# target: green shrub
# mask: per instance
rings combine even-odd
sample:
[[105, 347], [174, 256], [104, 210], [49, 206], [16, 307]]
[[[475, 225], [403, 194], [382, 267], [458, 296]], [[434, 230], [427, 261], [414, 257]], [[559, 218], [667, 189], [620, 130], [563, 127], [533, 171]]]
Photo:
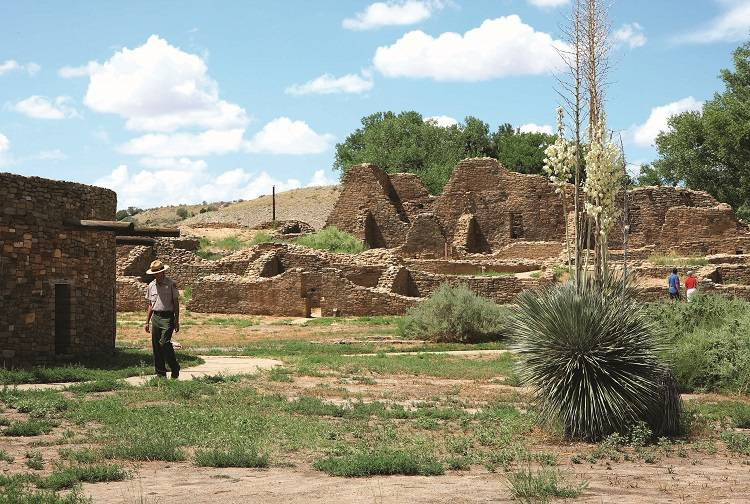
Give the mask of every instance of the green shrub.
[[323, 250], [331, 252], [356, 254], [364, 251], [367, 247], [361, 240], [350, 234], [340, 230], [335, 227], [329, 227], [319, 231], [299, 237], [294, 240], [296, 244], [315, 249]]
[[406, 338], [419, 339], [437, 342], [448, 342], [473, 343], [500, 339], [506, 333], [506, 323], [508, 310], [485, 298], [478, 296], [463, 284], [455, 285], [446, 283], [421, 303], [409, 309], [399, 324], [399, 332]]
[[684, 391], [704, 390], [709, 391], [728, 391], [744, 393], [750, 390], [750, 340], [747, 336], [750, 332], [750, 304], [743, 300], [701, 295], [692, 299], [690, 303], [661, 302], [652, 304], [648, 310], [655, 323], [664, 329], [662, 357], [670, 363], [680, 389]]
[[32, 469], [37, 470], [43, 470], [45, 465], [41, 452], [37, 451], [27, 451], [25, 455], [26, 460], [25, 461], [26, 466]]
[[256, 448], [252, 447], [246, 447], [236, 446], [229, 449], [217, 449], [197, 450], [194, 459], [195, 466], [206, 467], [216, 467], [223, 468], [227, 467], [264, 468], [269, 466], [269, 459], [267, 454], [259, 454]]
[[515, 349], [518, 353], [518, 371], [521, 382], [534, 388], [542, 420], [562, 425], [567, 437], [596, 440], [616, 432], [625, 432], [635, 421], [652, 419], [654, 411], [661, 408], [664, 368], [657, 356], [657, 344], [653, 335], [654, 327], [629, 286], [623, 295], [622, 284], [613, 278], [599, 288], [593, 281], [586, 281], [578, 294], [572, 282], [539, 291], [527, 291], [520, 294], [510, 322]]
[[444, 473], [444, 467], [440, 462], [429, 456], [405, 451], [381, 449], [373, 451], [365, 451], [338, 457], [330, 457], [316, 461], [313, 467], [332, 476], [355, 477], [361, 477], [379, 475], [440, 475]]
[[0, 504], [92, 504], [92, 499], [83, 495], [77, 490], [61, 495], [53, 491], [45, 490], [37, 490], [30, 487], [28, 483], [19, 481], [4, 485], [0, 484]]
[[186, 207], [178, 207], [176, 211], [176, 215], [181, 219], [186, 219], [188, 216], [188, 211]]

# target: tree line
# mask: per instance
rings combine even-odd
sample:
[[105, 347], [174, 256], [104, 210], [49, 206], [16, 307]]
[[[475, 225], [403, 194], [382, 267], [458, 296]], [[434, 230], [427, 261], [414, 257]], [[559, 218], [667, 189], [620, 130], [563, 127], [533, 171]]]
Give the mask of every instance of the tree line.
[[486, 156], [496, 158], [508, 169], [523, 173], [542, 174], [546, 147], [555, 142], [556, 136], [540, 132], [522, 132], [508, 123], [502, 124], [492, 133], [488, 124], [475, 117], [469, 116], [462, 122], [452, 126], [444, 127], [414, 111], [405, 111], [398, 114], [388, 111], [375, 113], [361, 119], [362, 126], [349, 135], [343, 142], [336, 145], [334, 168], [344, 175], [350, 165], [364, 163], [374, 163], [389, 173], [406, 172], [417, 174], [432, 194], [439, 194], [449, 179], [456, 163], [465, 158]]

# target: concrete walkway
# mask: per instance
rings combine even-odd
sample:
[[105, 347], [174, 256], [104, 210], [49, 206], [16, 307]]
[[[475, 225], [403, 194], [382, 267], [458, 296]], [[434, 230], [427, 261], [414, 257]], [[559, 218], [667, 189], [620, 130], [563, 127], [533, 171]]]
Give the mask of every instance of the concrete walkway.
[[466, 350], [444, 351], [425, 351], [403, 352], [388, 352], [376, 353], [354, 354], [347, 355], [352, 357], [356, 356], [363, 357], [378, 356], [382, 355], [387, 356], [422, 355], [452, 355], [462, 357], [470, 357], [486, 355], [498, 355], [512, 352], [511, 350], [501, 349], [489, 349], [485, 350]]
[[[221, 374], [225, 375], [248, 374], [253, 374], [260, 370], [273, 368], [284, 364], [280, 361], [264, 358], [242, 357], [210, 356], [199, 356], [205, 363], [187, 368], [183, 368], [180, 373], [179, 380], [189, 380], [203, 376]], [[20, 390], [61, 390], [73, 385], [79, 384], [84, 382], [70, 382], [66, 383], [26, 384], [7, 386], [11, 388], [16, 388]], [[123, 380], [131, 385], [140, 386], [157, 375], [145, 375], [143, 376], [133, 376]]]

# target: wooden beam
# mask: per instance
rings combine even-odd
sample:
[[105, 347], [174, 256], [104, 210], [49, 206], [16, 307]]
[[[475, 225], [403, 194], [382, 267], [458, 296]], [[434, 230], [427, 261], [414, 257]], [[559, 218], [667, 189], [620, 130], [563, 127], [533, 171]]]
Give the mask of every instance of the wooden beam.
[[140, 227], [136, 227], [130, 234], [137, 236], [148, 236], [155, 237], [159, 236], [164, 237], [180, 237], [180, 231], [178, 228], [174, 228]]
[[113, 231], [117, 233], [132, 234], [132, 230], [134, 229], [134, 223], [130, 222], [95, 220], [64, 219], [63, 222], [64, 226], [87, 230], [96, 231]]
[[137, 236], [116, 236], [116, 245], [142, 245], [151, 246], [155, 244], [155, 239], [153, 238]]

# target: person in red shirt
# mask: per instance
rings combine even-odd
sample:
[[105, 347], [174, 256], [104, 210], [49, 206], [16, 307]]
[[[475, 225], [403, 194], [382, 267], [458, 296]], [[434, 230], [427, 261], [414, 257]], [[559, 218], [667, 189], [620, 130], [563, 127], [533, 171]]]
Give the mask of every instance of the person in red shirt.
[[691, 299], [691, 297], [695, 295], [697, 291], [697, 280], [695, 276], [693, 270], [688, 273], [688, 278], [685, 280], [686, 296], [688, 303]]

